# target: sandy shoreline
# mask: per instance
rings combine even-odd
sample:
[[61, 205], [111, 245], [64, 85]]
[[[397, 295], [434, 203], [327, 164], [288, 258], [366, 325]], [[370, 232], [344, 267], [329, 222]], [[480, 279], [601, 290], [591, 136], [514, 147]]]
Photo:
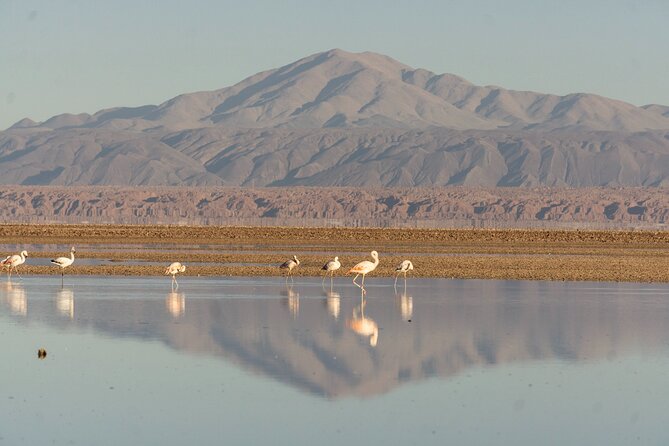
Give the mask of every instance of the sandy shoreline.
[[[58, 267], [31, 265], [31, 259], [64, 255], [63, 246], [75, 245], [78, 259], [99, 259], [106, 264], [88, 265], [74, 264], [66, 274], [103, 275], [161, 275], [168, 263], [178, 260], [189, 265], [185, 275], [202, 276], [281, 276], [278, 265], [294, 253], [303, 262], [295, 272], [297, 276], [319, 276], [322, 264], [337, 254], [342, 262], [340, 277], [355, 263], [368, 258], [372, 249], [380, 252], [380, 266], [369, 276], [394, 276], [393, 268], [403, 259], [410, 258], [416, 267], [412, 277], [550, 280], [575, 280], [649, 282], [669, 282], [669, 232], [663, 231], [476, 230], [369, 229], [321, 228], [138, 226], [83, 225], [2, 225], [0, 229], [0, 245], [26, 246], [30, 256], [26, 265], [22, 265], [22, 274], [60, 274]], [[165, 267], [155, 264], [125, 264], [129, 260], [164, 263]]]

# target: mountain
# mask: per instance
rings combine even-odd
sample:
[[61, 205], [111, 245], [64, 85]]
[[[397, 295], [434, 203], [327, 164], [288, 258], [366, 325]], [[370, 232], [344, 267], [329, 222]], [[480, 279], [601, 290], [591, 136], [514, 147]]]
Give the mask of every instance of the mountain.
[[432, 186], [457, 185], [510, 186], [656, 186], [669, 184], [669, 107], [651, 105], [640, 107], [595, 95], [579, 93], [561, 96], [475, 85], [458, 76], [415, 69], [383, 55], [333, 50], [312, 55], [280, 68], [258, 73], [235, 85], [218, 90], [180, 95], [159, 105], [105, 109], [92, 114], [60, 114], [38, 124], [26, 118], [0, 134], [0, 182], [7, 184], [220, 185], [292, 186], [297, 185], [364, 186]]

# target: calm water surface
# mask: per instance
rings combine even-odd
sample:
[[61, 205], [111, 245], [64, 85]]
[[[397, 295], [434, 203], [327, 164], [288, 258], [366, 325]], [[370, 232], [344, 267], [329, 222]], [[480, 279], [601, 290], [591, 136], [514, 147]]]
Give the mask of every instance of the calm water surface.
[[[508, 281], [410, 280], [395, 291], [389, 279], [369, 278], [366, 298], [346, 279], [337, 279], [331, 289], [316, 279], [301, 279], [289, 287], [279, 278], [204, 279], [183, 277], [178, 291], [171, 291], [169, 278], [66, 277], [63, 288], [57, 277], [32, 277], [0, 283], [0, 444], [161, 444], [389, 444], [430, 444], [589, 445], [669, 444], [669, 285]], [[36, 358], [40, 346], [49, 352], [45, 360]]]

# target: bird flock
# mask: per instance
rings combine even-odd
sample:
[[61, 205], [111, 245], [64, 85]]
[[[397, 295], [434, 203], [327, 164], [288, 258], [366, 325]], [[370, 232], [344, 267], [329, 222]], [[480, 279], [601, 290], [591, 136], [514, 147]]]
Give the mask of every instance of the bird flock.
[[[353, 278], [353, 284], [360, 288], [366, 294], [364, 283], [366, 275], [375, 270], [379, 264], [379, 256], [377, 251], [371, 251], [370, 255], [374, 261], [364, 260], [354, 265], [348, 272], [348, 274], [356, 274]], [[339, 257], [334, 257], [334, 259], [327, 262], [322, 266], [321, 270], [325, 272], [322, 281], [323, 285], [328, 273], [332, 284], [334, 273], [342, 267]], [[398, 276], [403, 274], [406, 286], [407, 272], [414, 270], [414, 264], [409, 260], [403, 260], [395, 269], [396, 275], [394, 285], [396, 288]], [[293, 272], [301, 263], [295, 254], [293, 257], [280, 265], [280, 269], [287, 269], [286, 281], [290, 278], [291, 282], [293, 279]], [[362, 275], [361, 283], [356, 282], [356, 279]]]
[[[356, 274], [353, 278], [353, 284], [360, 288], [366, 294], [364, 283], [366, 275], [375, 270], [379, 264], [379, 256], [377, 251], [371, 251], [370, 255], [374, 261], [363, 260], [352, 267], [347, 274]], [[3, 268], [7, 268], [8, 277], [11, 278], [12, 272], [14, 272], [21, 277], [18, 267], [26, 262], [28, 255], [27, 251], [23, 250], [18, 254], [10, 255], [0, 262]], [[64, 256], [49, 260], [51, 263], [61, 268], [61, 280], [63, 280], [65, 269], [74, 263], [76, 250], [72, 246], [69, 257]], [[334, 257], [334, 259], [327, 262], [323, 265], [321, 269], [324, 273], [322, 282], [323, 284], [329, 273], [332, 285], [332, 283], [335, 272], [339, 270], [342, 265], [338, 257]], [[186, 266], [179, 262], [173, 262], [165, 270], [165, 275], [171, 275], [172, 285], [173, 288], [178, 288], [177, 274], [186, 272]], [[286, 282], [289, 278], [293, 282], [293, 272], [301, 263], [295, 254], [292, 258], [281, 264], [279, 268], [286, 271]], [[398, 277], [403, 274], [406, 286], [407, 273], [413, 270], [414, 266], [410, 260], [403, 260], [395, 269], [396, 276], [394, 284], [396, 287]], [[355, 281], [360, 276], [362, 276], [361, 283]]]
[[[12, 271], [16, 272], [19, 277], [21, 276], [17, 266], [24, 264], [28, 255], [27, 251], [23, 250], [18, 254], [10, 255], [0, 262], [0, 264], [3, 268], [7, 268], [8, 278], [11, 279]], [[66, 268], [73, 264], [75, 259], [74, 255], [76, 251], [74, 247], [71, 247], [70, 253], [70, 257], [60, 257], [50, 260], [51, 263], [61, 268], [61, 280], [63, 280], [64, 272], [65, 268]]]

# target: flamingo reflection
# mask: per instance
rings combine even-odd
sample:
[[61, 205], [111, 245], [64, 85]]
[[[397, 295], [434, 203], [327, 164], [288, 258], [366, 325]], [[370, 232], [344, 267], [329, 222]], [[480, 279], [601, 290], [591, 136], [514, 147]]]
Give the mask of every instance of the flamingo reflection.
[[299, 293], [293, 291], [292, 285], [286, 284], [286, 290], [281, 292], [281, 294], [288, 297], [284, 301], [287, 305], [290, 312], [294, 319], [299, 315]]
[[359, 335], [366, 337], [369, 337], [369, 343], [373, 348], [377, 345], [379, 333], [378, 324], [372, 319], [364, 316], [365, 299], [363, 294], [361, 297], [361, 304], [353, 309], [352, 318], [347, 321], [347, 326]]
[[25, 290], [22, 285], [13, 283], [10, 281], [2, 282], [2, 290], [5, 296], [5, 300], [12, 314], [22, 316], [27, 316], [27, 296]]
[[165, 302], [167, 311], [176, 319], [180, 317], [184, 314], [185, 310], [185, 297], [184, 293], [173, 291], [168, 293]]
[[397, 301], [402, 319], [406, 321], [411, 319], [413, 315], [413, 300], [412, 296], [407, 295], [406, 291], [396, 296], [398, 297]]
[[340, 313], [341, 299], [341, 295], [337, 292], [331, 290], [329, 291], [324, 291], [323, 295], [327, 298], [325, 302], [327, 307], [328, 313], [337, 320]]
[[60, 314], [69, 318], [72, 319], [74, 318], [74, 294], [72, 289], [68, 288], [62, 288], [56, 292], [56, 308]]

